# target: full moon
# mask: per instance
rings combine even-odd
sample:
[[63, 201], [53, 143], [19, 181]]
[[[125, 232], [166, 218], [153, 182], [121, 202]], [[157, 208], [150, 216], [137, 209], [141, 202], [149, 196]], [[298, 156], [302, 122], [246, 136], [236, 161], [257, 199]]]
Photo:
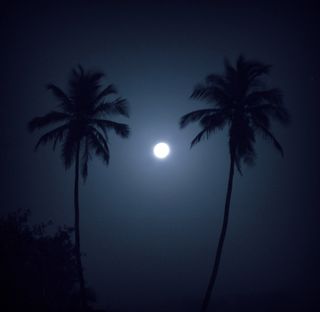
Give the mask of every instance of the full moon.
[[158, 158], [163, 159], [167, 157], [169, 155], [170, 151], [169, 145], [163, 142], [159, 142], [161, 143], [156, 144], [153, 149], [154, 156]]

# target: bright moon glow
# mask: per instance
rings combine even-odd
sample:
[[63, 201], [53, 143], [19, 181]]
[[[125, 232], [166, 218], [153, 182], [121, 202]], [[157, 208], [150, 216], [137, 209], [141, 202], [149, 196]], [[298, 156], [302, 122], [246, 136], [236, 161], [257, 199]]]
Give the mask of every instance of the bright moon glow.
[[157, 144], [156, 144], [153, 149], [153, 154], [154, 152], [155, 157], [162, 159], [166, 158], [169, 154], [170, 153], [170, 149], [168, 145], [168, 144], [162, 142]]

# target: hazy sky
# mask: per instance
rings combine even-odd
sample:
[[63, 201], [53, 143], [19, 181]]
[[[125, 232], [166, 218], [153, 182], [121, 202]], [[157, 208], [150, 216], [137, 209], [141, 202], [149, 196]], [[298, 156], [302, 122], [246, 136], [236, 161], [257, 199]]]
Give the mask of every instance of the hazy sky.
[[[33, 1], [10, 1], [1, 8], [0, 96], [1, 184], [0, 192], [1, 214], [20, 208], [30, 208], [35, 222], [51, 219], [57, 224], [73, 225], [73, 170], [66, 172], [57, 152], [53, 153], [49, 145], [34, 153], [33, 148], [39, 133], [28, 134], [26, 127], [28, 121], [53, 109], [56, 103], [44, 86], [49, 82], [65, 88], [72, 67], [82, 64], [85, 69], [97, 69], [106, 73], [105, 83], [114, 83], [123, 97], [130, 102], [130, 119], [117, 119], [129, 123], [132, 133], [127, 141], [111, 135], [111, 159], [108, 168], [97, 158], [90, 163], [88, 181], [80, 187], [80, 198], [82, 250], [85, 254], [85, 275], [90, 286], [97, 291], [99, 305], [126, 311], [168, 311], [197, 306], [206, 288], [221, 225], [228, 172], [228, 153], [226, 132], [219, 133], [189, 150], [189, 143], [198, 131], [196, 124], [180, 131], [177, 120], [184, 114], [208, 104], [188, 99], [194, 86], [210, 73], [221, 73], [225, 56], [232, 61], [240, 54], [273, 65], [268, 84], [282, 89], [286, 105], [292, 117], [292, 125], [286, 128], [274, 127], [274, 132], [285, 149], [285, 159], [281, 158], [269, 142], [257, 141], [257, 161], [254, 167], [244, 169], [244, 175], [235, 177], [230, 220], [216, 291], [218, 295], [281, 292], [291, 293], [319, 291], [320, 267], [319, 237], [320, 233], [319, 177], [320, 49], [319, 39], [320, 15], [313, 1], [133, 1], [88, 1], [42, 1], [40, 5]], [[171, 145], [171, 154], [164, 162], [152, 156], [152, 146], [163, 139]]]

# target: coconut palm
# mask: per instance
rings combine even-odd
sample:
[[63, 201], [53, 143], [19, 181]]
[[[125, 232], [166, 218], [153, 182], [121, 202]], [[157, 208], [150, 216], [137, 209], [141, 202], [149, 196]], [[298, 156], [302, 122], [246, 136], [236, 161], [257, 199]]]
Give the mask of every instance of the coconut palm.
[[[81, 66], [73, 70], [69, 82], [69, 90], [68, 94], [52, 83], [47, 86], [57, 101], [58, 103], [58, 108], [41, 117], [37, 117], [31, 120], [28, 125], [30, 131], [55, 125], [54, 129], [51, 130], [42, 135], [35, 146], [35, 150], [41, 145], [52, 143], [54, 150], [57, 144], [61, 144], [61, 157], [64, 163], [66, 169], [68, 169], [74, 164], [75, 173], [74, 190], [74, 209], [75, 217], [74, 221], [75, 237], [75, 251], [79, 281], [81, 304], [83, 309], [87, 309], [87, 300], [86, 291], [81, 260], [80, 245], [80, 235], [79, 192], [79, 174], [85, 180], [88, 173], [88, 162], [94, 154], [100, 157], [106, 165], [108, 165], [110, 156], [108, 141], [108, 130], [112, 129], [116, 134], [126, 139], [129, 134], [129, 129], [128, 125], [112, 121], [108, 119], [104, 119], [105, 116], [117, 115], [123, 115], [128, 117], [128, 108], [126, 100], [116, 96], [117, 92], [113, 85], [109, 85], [103, 88], [101, 86], [101, 81], [104, 75], [99, 71], [85, 72]], [[112, 95], [111, 101], [105, 98]]]
[[239, 56], [234, 67], [227, 59], [225, 63], [223, 75], [212, 74], [208, 76], [204, 83], [197, 85], [190, 98], [207, 101], [211, 107], [191, 112], [181, 117], [179, 126], [182, 128], [193, 122], [199, 122], [201, 130], [194, 138], [191, 143], [191, 147], [200, 142], [203, 138], [207, 138], [216, 131], [227, 127], [228, 131], [230, 164], [229, 175], [225, 202], [223, 222], [215, 257], [213, 268], [202, 304], [201, 311], [206, 311], [217, 277], [225, 236], [227, 230], [235, 166], [241, 175], [241, 163], [252, 165], [256, 156], [254, 146], [256, 135], [260, 135], [264, 138], [270, 140], [278, 151], [283, 155], [283, 150], [280, 144], [271, 131], [271, 118], [283, 124], [289, 123], [289, 116], [283, 105], [283, 99], [280, 90], [276, 88], [267, 88], [261, 79], [270, 72], [270, 66], [256, 61], [247, 60], [243, 56]]

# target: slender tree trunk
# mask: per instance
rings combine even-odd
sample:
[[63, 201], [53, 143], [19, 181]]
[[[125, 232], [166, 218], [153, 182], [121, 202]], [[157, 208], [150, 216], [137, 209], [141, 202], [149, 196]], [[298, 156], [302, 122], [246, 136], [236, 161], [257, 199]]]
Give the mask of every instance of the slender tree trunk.
[[235, 166], [234, 157], [234, 153], [232, 150], [230, 153], [230, 168], [228, 181], [228, 185], [225, 204], [223, 223], [221, 231], [218, 245], [215, 258], [213, 270], [211, 274], [208, 286], [202, 303], [201, 312], [206, 311], [209, 303], [210, 299], [216, 280], [218, 272], [224, 242], [228, 224], [230, 204], [231, 198], [233, 181], [234, 171], [234, 164]]
[[75, 171], [74, 197], [75, 220], [75, 250], [77, 266], [80, 288], [80, 297], [82, 309], [85, 310], [87, 309], [87, 304], [85, 287], [82, 264], [81, 260], [80, 243], [80, 224], [79, 201], [79, 163], [80, 145], [80, 141], [77, 146], [76, 156]]

